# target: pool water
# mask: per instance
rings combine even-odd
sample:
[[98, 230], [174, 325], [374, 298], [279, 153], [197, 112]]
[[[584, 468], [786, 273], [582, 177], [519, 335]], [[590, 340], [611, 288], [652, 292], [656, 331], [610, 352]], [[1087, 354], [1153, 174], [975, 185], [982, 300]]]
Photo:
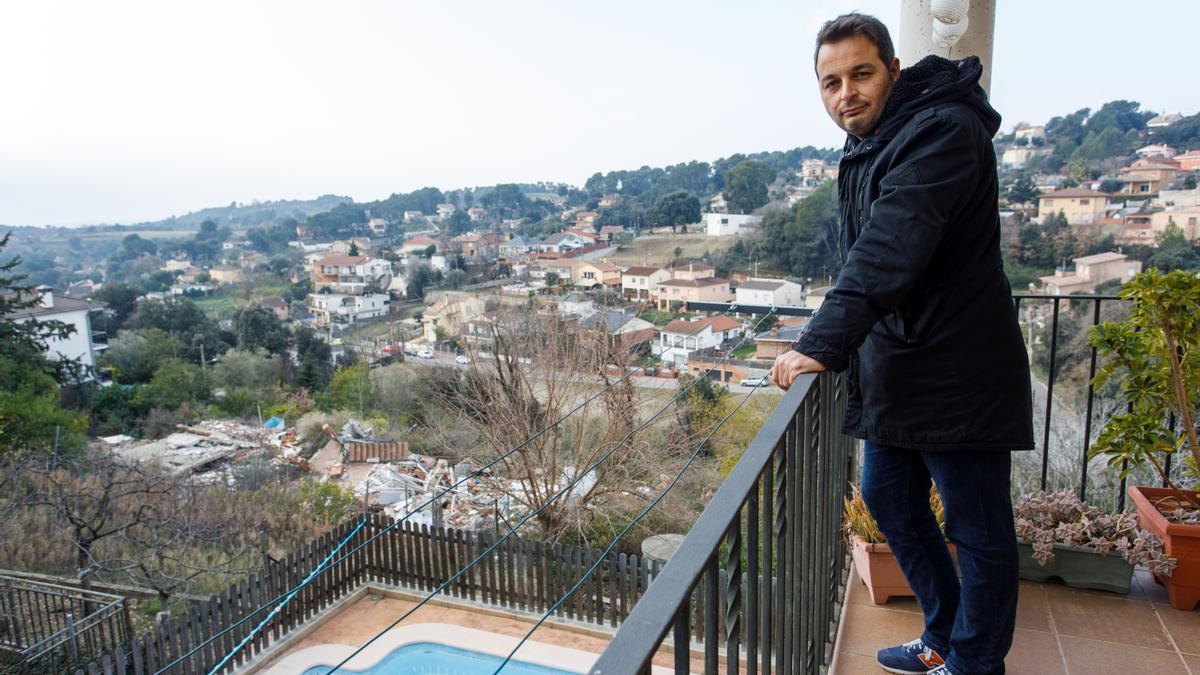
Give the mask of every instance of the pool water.
[[[347, 671], [343, 668], [337, 671], [364, 675], [491, 675], [502, 662], [502, 657], [425, 642], [405, 645], [394, 650], [373, 667], [365, 671]], [[504, 675], [576, 675], [576, 671], [570, 671], [544, 667], [513, 660], [508, 663], [500, 673]], [[333, 668], [331, 664], [309, 668], [302, 675], [323, 675]]]

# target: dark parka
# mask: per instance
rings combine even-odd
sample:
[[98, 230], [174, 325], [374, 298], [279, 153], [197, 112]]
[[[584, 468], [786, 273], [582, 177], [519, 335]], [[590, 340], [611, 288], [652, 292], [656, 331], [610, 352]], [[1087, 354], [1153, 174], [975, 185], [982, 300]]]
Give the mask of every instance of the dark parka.
[[849, 370], [849, 397], [844, 432], [882, 444], [929, 450], [979, 449], [1018, 450], [1033, 448], [1029, 367], [1010, 288], [1001, 263], [996, 162], [991, 140], [1001, 120], [978, 85], [982, 67], [975, 57], [953, 62], [933, 55], [900, 72], [875, 133], [861, 140], [849, 136], [839, 165], [840, 249], [845, 260], [836, 284], [794, 348], [835, 371]]

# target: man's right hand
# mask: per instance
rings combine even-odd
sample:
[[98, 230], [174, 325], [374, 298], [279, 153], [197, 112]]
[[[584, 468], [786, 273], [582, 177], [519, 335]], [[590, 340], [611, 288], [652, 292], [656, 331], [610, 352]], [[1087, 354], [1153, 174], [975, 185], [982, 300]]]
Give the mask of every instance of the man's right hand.
[[785, 390], [789, 389], [799, 375], [806, 373], [816, 373], [826, 370], [823, 364], [809, 357], [794, 351], [788, 351], [778, 356], [768, 376], [776, 385]]

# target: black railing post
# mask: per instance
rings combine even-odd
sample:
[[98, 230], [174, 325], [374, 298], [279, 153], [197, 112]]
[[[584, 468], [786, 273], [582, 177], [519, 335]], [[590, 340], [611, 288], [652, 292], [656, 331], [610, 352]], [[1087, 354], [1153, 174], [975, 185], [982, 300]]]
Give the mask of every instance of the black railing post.
[[[1091, 426], [1094, 398], [1094, 388], [1093, 381], [1095, 377], [1097, 361], [1097, 348], [1093, 345], [1090, 349], [1090, 357], [1086, 406], [1084, 422], [1083, 445], [1083, 450], [1081, 462], [1080, 485], [1078, 494], [1081, 501], [1086, 501], [1086, 493], [1088, 474]], [[1101, 299], [1097, 297], [1094, 302], [1092, 326], [1096, 327], [1099, 323], [1101, 308]]]
[[1053, 388], [1055, 377], [1058, 325], [1060, 309], [1060, 298], [1054, 298], [1051, 328], [1049, 360], [1047, 379], [1047, 390], [1043, 436], [1042, 461], [1040, 481], [1040, 489], [1044, 491], [1047, 487], [1047, 476], [1049, 456], [1049, 443], [1051, 416], [1053, 400]]

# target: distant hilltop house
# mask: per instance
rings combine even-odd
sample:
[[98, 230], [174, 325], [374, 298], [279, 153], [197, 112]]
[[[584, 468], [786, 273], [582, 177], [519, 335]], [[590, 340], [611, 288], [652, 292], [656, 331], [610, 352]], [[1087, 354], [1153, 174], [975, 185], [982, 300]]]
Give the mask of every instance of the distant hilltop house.
[[625, 297], [637, 300], [651, 300], [657, 286], [661, 282], [671, 279], [671, 270], [664, 268], [645, 266], [634, 266], [626, 269], [621, 273], [621, 280], [622, 292]]
[[1151, 118], [1147, 121], [1146, 126], [1151, 129], [1168, 127], [1181, 120], [1184, 116], [1180, 113], [1165, 113]]
[[403, 221], [406, 223], [410, 223], [419, 222], [425, 219], [425, 214], [421, 211], [413, 210], [403, 211]]
[[213, 283], [220, 284], [228, 284], [239, 283], [243, 278], [243, 271], [239, 268], [233, 267], [219, 266], [210, 268], [208, 271], [210, 279]]
[[721, 213], [708, 213], [702, 215], [702, 220], [706, 234], [710, 236], [721, 236], [738, 234], [743, 228], [757, 224], [760, 220], [759, 216]]
[[1164, 157], [1155, 157], [1135, 160], [1130, 166], [1120, 170], [1119, 179], [1125, 183], [1124, 193], [1137, 195], [1156, 194], [1172, 185], [1182, 173], [1178, 162]]
[[532, 237], [528, 238], [520, 236], [515, 236], [510, 239], [499, 244], [497, 248], [500, 255], [506, 257], [513, 258], [521, 256], [531, 251], [537, 250], [541, 242]]
[[746, 331], [743, 325], [725, 314], [701, 319], [671, 321], [660, 331], [659, 340], [656, 351], [662, 361], [678, 367], [686, 366], [690, 353], [697, 350], [718, 348], [728, 340], [738, 337]]
[[1193, 171], [1200, 170], [1200, 150], [1190, 150], [1187, 152], [1176, 155], [1173, 159], [1179, 163], [1179, 168], [1184, 171]]
[[782, 279], [758, 278], [752, 278], [739, 284], [735, 290], [735, 300], [738, 305], [772, 306], [776, 307], [789, 306], [803, 306], [805, 295], [803, 287], [797, 283]]
[[1075, 266], [1074, 272], [1059, 268], [1054, 275], [1039, 277], [1043, 292], [1050, 295], [1068, 295], [1072, 293], [1093, 291], [1099, 284], [1109, 280], [1118, 279], [1124, 282], [1133, 278], [1143, 268], [1140, 261], [1128, 259], [1124, 253], [1107, 252], [1073, 259]]
[[1150, 158], [1157, 157], [1169, 159], [1173, 158], [1178, 154], [1176, 149], [1170, 146], [1163, 144], [1153, 144], [1137, 149], [1134, 153], [1141, 158]]
[[437, 215], [441, 218], [449, 218], [456, 210], [456, 206], [451, 203], [441, 203], [436, 206]]
[[309, 311], [315, 319], [318, 326], [328, 326], [332, 324], [351, 325], [368, 319], [386, 316], [389, 310], [390, 298], [387, 294], [378, 293], [355, 295], [336, 293], [310, 293], [307, 297]]
[[95, 367], [97, 354], [107, 348], [107, 336], [102, 333], [93, 333], [88, 312], [105, 307], [103, 302], [84, 300], [54, 293], [49, 287], [41, 286], [34, 293], [21, 295], [23, 300], [37, 299], [37, 303], [9, 314], [5, 317], [21, 323], [31, 320], [62, 322], [72, 329], [66, 337], [52, 337], [45, 340], [44, 347], [47, 358], [59, 361], [75, 361], [90, 369]]
[[386, 289], [390, 283], [391, 265], [388, 261], [366, 256], [344, 256], [336, 255], [321, 258], [314, 264], [312, 276], [313, 291], [317, 293], [327, 289], [335, 293], [356, 294], [366, 293], [370, 287], [379, 290]]
[[399, 248], [399, 253], [404, 254], [423, 253], [430, 246], [438, 246], [438, 242], [431, 238], [423, 235], [419, 235], [405, 241]]
[[584, 260], [573, 263], [571, 275], [573, 284], [578, 287], [585, 288], [593, 288], [599, 286], [612, 288], [621, 286], [621, 270], [617, 265], [603, 261], [596, 261]]
[[469, 217], [472, 222], [476, 222], [484, 220], [487, 216], [487, 212], [486, 209], [478, 207], [474, 207], [467, 210], [467, 212]]
[[1091, 225], [1105, 216], [1109, 194], [1082, 188], [1070, 188], [1041, 193], [1038, 197], [1038, 221], [1044, 223], [1049, 215], [1062, 212], [1069, 224], [1076, 225]]
[[1044, 142], [1046, 138], [1046, 131], [1044, 126], [1040, 125], [1019, 124], [1014, 130], [1014, 140], [1019, 141], [1025, 141], [1026, 143], [1033, 144], [1039, 142]]
[[368, 220], [368, 229], [376, 236], [382, 236], [386, 235], [388, 226], [387, 221], [382, 218], [373, 217]]

